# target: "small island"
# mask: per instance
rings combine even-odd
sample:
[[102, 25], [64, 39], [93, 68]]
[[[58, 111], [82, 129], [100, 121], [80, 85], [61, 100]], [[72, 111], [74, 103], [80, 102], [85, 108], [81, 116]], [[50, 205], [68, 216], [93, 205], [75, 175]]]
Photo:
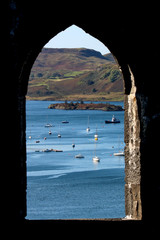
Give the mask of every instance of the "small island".
[[47, 107], [50, 109], [54, 109], [67, 110], [94, 110], [111, 111], [124, 111], [124, 108], [123, 110], [122, 106], [110, 104], [108, 103], [83, 103], [83, 101], [79, 102], [81, 103], [77, 102], [75, 103], [71, 102], [69, 103], [67, 102], [63, 103], [59, 103], [51, 104]]

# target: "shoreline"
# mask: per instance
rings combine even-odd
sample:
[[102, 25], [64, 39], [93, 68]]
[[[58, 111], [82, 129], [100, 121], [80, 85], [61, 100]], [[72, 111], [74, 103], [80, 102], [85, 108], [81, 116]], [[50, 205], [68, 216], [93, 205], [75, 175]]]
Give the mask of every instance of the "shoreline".
[[71, 101], [82, 101], [80, 100], [87, 101], [91, 101], [95, 102], [99, 101], [112, 102], [120, 102], [124, 101], [124, 94], [122, 93], [116, 92], [118, 93], [112, 93], [106, 96], [107, 95], [87, 95], [89, 96], [83, 95], [67, 95], [62, 97], [58, 97], [44, 96], [43, 97], [37, 96], [34, 97], [26, 95], [26, 100], [39, 101], [66, 101], [64, 100]]
[[[116, 103], [117, 102], [122, 103], [120, 102], [124, 102], [124, 100], [99, 100], [95, 99], [97, 100], [83, 100], [85, 104], [85, 102], [86, 102], [90, 103], [88, 102], [98, 103], [100, 102], [105, 103], [103, 102], [107, 103], [114, 102]], [[30, 99], [26, 98], [26, 102], [34, 101], [36, 102], [40, 101], [45, 102], [60, 102], [64, 103], [66, 101], [64, 100], [54, 100], [50, 99], [52, 100], [48, 99], [41, 99], [43, 100], [37, 99]], [[80, 100], [74, 99], [76, 100], [66, 100], [69, 102], [78, 102], [82, 100]]]

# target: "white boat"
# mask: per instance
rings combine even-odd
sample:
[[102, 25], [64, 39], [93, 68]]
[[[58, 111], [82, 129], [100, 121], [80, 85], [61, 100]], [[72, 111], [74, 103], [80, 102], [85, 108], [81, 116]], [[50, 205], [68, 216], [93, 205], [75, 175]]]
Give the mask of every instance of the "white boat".
[[44, 149], [43, 152], [52, 152], [52, 150], [50, 149]]
[[114, 156], [125, 156], [124, 152], [120, 152], [118, 153], [114, 153]]
[[81, 154], [77, 154], [79, 155], [75, 155], [75, 158], [83, 158], [85, 157]]
[[98, 141], [98, 134], [96, 134], [94, 135], [95, 141]]
[[[125, 156], [124, 149], [124, 147], [121, 147], [120, 144], [120, 140], [119, 138], [119, 142], [118, 146], [119, 144], [118, 149], [119, 151], [116, 153], [114, 153], [114, 156]], [[122, 143], [123, 145], [123, 142]]]
[[95, 157], [94, 156], [92, 160], [95, 162], [99, 162], [100, 160], [100, 158], [96, 156]]
[[49, 124], [47, 124], [44, 126], [48, 128], [53, 126], [53, 125], [48, 123]]
[[86, 130], [88, 133], [90, 130], [90, 128], [88, 126]]
[[60, 124], [59, 126], [59, 132], [57, 136], [59, 137], [57, 138], [61, 138], [60, 129]]
[[30, 130], [30, 134], [29, 139], [31, 140], [32, 139], [31, 132]]

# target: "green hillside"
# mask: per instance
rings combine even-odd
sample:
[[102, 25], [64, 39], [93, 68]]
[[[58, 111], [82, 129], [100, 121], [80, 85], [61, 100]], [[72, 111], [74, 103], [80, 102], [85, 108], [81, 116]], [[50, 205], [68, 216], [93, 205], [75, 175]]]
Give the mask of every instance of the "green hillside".
[[121, 73], [111, 54], [103, 55], [99, 52], [93, 50], [81, 48], [82, 49], [48, 49], [44, 48], [36, 60], [32, 68], [28, 89], [27, 99], [46, 100], [77, 100], [81, 99], [86, 100], [123, 100], [123, 82]]

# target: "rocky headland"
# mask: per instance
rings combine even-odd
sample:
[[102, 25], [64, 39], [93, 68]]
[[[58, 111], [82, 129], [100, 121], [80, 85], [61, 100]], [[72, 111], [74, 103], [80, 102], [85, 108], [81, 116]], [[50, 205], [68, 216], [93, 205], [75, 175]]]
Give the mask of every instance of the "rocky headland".
[[124, 111], [124, 108], [123, 110], [122, 106], [110, 104], [108, 103], [77, 103], [79, 102], [75, 103], [72, 102], [68, 103], [61, 103], [51, 104], [47, 107], [50, 109], [54, 109], [69, 110], [94, 110], [111, 111]]

